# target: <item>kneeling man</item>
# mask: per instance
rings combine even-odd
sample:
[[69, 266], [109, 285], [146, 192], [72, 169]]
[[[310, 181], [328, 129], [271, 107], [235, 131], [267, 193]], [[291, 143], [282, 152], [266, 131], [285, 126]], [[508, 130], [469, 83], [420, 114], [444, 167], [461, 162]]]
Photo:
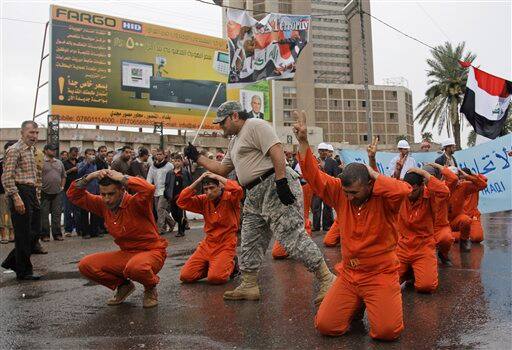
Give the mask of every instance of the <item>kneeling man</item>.
[[[208, 282], [214, 284], [222, 284], [227, 282], [235, 269], [237, 268], [235, 258], [236, 254], [237, 236], [240, 219], [240, 203], [243, 196], [243, 190], [236, 182], [210, 172], [205, 172], [191, 185], [182, 191], [177, 201], [178, 206], [184, 210], [202, 214], [204, 218], [204, 229], [206, 236], [199, 244], [196, 250], [183, 267], [180, 276], [181, 281], [188, 283], [197, 281], [206, 277]], [[196, 192], [202, 184], [204, 194], [197, 195]]]
[[[78, 266], [80, 273], [87, 278], [116, 291], [115, 295], [106, 304], [111, 305], [119, 305], [134, 291], [135, 287], [132, 281], [136, 281], [142, 284], [145, 289], [143, 303], [144, 308], [157, 306], [158, 302], [156, 287], [159, 281], [158, 273], [163, 266], [166, 258], [167, 241], [163, 238], [159, 234], [152, 210], [155, 187], [143, 179], [124, 175], [114, 170], [98, 170], [73, 182], [67, 193], [69, 200], [75, 205], [104, 218], [106, 229], [114, 238], [115, 242], [122, 250], [93, 254], [83, 257]], [[100, 195], [94, 195], [85, 190], [88, 182], [98, 179]]]

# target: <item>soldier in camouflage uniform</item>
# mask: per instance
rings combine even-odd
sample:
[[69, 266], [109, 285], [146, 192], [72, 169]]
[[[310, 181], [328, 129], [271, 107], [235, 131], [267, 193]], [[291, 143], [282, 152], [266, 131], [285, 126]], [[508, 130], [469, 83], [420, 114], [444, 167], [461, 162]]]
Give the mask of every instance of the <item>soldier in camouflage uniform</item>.
[[297, 172], [286, 166], [283, 149], [278, 137], [268, 122], [255, 118], [250, 118], [238, 102], [229, 101], [222, 104], [218, 109], [214, 123], [219, 124], [224, 132], [224, 136], [234, 136], [231, 140], [225, 157], [221, 163], [201, 155], [191, 143], [185, 150], [185, 156], [209, 170], [222, 176], [226, 175], [235, 168], [239, 182], [246, 190], [246, 198], [244, 203], [241, 242], [241, 257], [240, 268], [242, 272], [242, 282], [235, 290], [225, 292], [224, 298], [231, 300], [259, 300], [260, 294], [257, 277], [263, 258], [273, 235], [289, 254], [291, 258], [301, 261], [309, 271], [314, 272], [320, 286], [315, 302], [319, 305], [335, 278], [328, 268], [319, 249], [306, 232], [304, 226], [302, 191]]

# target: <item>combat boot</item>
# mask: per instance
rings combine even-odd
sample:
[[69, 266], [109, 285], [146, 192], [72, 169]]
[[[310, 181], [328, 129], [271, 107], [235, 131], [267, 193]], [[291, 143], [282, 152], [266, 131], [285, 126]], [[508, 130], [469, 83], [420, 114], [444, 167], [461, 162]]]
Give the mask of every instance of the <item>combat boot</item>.
[[317, 296], [314, 301], [315, 305], [318, 307], [324, 298], [330, 288], [336, 279], [335, 275], [331, 273], [324, 260], [322, 260], [320, 267], [315, 271], [315, 275], [319, 283], [319, 288]]
[[240, 285], [235, 289], [231, 291], [226, 291], [223, 296], [225, 300], [259, 300], [260, 296], [260, 292], [259, 287], [257, 281], [257, 272], [242, 272], [241, 277], [242, 281]]

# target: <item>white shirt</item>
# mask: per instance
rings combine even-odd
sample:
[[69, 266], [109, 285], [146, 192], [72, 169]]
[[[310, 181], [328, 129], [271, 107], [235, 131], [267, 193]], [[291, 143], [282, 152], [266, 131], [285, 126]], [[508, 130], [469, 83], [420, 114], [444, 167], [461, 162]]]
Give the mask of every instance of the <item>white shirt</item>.
[[156, 168], [153, 164], [150, 168], [147, 177], [147, 181], [152, 184], [154, 184], [156, 188], [154, 194], [155, 197], [162, 196], [165, 190], [165, 182], [166, 176], [169, 171], [173, 171], [174, 167], [169, 161], [166, 165], [160, 168]]
[[[412, 168], [417, 166], [416, 161], [409, 155], [408, 155], [403, 165], [400, 175], [400, 179], [403, 179], [408, 170]], [[391, 177], [392, 177], [395, 171], [397, 161], [400, 159], [400, 155], [396, 155], [389, 163], [387, 175]]]

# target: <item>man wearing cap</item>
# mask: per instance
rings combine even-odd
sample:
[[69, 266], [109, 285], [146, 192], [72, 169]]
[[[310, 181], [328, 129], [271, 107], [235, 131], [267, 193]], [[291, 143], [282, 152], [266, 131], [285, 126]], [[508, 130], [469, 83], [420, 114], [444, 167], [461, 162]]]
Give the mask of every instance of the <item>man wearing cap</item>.
[[387, 175], [397, 179], [403, 179], [408, 170], [416, 166], [416, 161], [409, 154], [410, 147], [408, 142], [405, 140], [400, 140], [397, 145], [398, 150], [399, 154], [392, 159], [389, 164], [388, 167]]
[[455, 143], [453, 139], [449, 138], [450, 139], [447, 139], [442, 142], [443, 154], [435, 160], [436, 163], [441, 165], [444, 166], [452, 166], [456, 167], [458, 166], [453, 154], [455, 150]]
[[286, 167], [283, 149], [279, 139], [270, 124], [261, 119], [250, 118], [237, 101], [227, 101], [218, 108], [214, 123], [219, 124], [226, 137], [232, 136], [224, 159], [220, 163], [201, 155], [191, 143], [185, 150], [185, 155], [211, 171], [224, 177], [235, 168], [240, 184], [246, 188], [246, 198], [244, 203], [241, 239], [241, 259], [242, 282], [235, 290], [224, 292], [224, 298], [230, 300], [258, 300], [260, 296], [257, 275], [272, 236], [282, 245], [291, 258], [299, 260], [306, 266], [309, 271], [314, 272], [319, 284], [319, 291], [314, 303], [319, 304], [329, 289], [335, 278], [328, 268], [319, 249], [305, 231], [303, 212], [303, 196], [297, 173]]
[[61, 194], [66, 182], [66, 171], [63, 164], [56, 156], [57, 145], [46, 144], [44, 148], [44, 152], [45, 156], [42, 171], [41, 209], [42, 225], [42, 230], [41, 239], [44, 241], [49, 241], [50, 235], [49, 215], [51, 215], [51, 232], [54, 240], [59, 241], [63, 240], [61, 225], [62, 204]]
[[[334, 221], [332, 208], [325, 204], [319, 197], [315, 195], [312, 202], [313, 220], [313, 231], [319, 231], [321, 224], [324, 231], [329, 231]], [[334, 149], [332, 145], [325, 143], [320, 143], [317, 148], [319, 155], [319, 164], [321, 169], [327, 174], [331, 176], [336, 177], [340, 172], [338, 164], [331, 156]]]

